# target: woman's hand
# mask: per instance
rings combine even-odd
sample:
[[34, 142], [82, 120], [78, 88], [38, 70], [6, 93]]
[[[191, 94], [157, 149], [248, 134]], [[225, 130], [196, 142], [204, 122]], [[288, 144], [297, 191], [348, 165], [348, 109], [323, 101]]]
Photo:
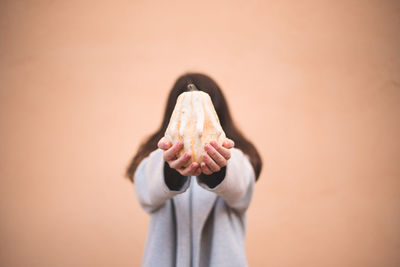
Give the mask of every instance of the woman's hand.
[[193, 162], [188, 166], [186, 168], [184, 167], [191, 158], [191, 153], [185, 153], [178, 158], [177, 157], [178, 152], [183, 148], [183, 143], [179, 141], [173, 145], [163, 137], [158, 143], [158, 147], [164, 151], [163, 155], [163, 159], [167, 162], [169, 166], [179, 172], [183, 176], [196, 176], [200, 175], [202, 170], [197, 162]]
[[206, 151], [203, 155], [203, 161], [200, 167], [202, 172], [207, 175], [220, 171], [222, 167], [226, 166], [227, 162], [231, 156], [230, 149], [234, 147], [234, 143], [233, 140], [227, 138], [223, 143], [221, 147], [216, 141], [211, 141], [210, 144], [205, 145], [205, 151]]

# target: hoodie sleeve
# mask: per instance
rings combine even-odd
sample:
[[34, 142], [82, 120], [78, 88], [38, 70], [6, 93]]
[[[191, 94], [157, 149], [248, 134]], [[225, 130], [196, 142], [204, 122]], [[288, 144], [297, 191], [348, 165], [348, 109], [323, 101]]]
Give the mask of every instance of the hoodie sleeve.
[[[198, 184], [205, 189], [215, 193], [224, 199], [228, 206], [239, 211], [245, 211], [248, 207], [252, 198], [255, 180], [255, 173], [248, 156], [246, 155], [240, 150], [236, 148], [231, 148], [231, 157], [227, 162], [226, 167], [219, 172], [209, 176], [202, 174], [197, 177]], [[210, 183], [210, 177], [216, 180], [214, 183]]]
[[[189, 177], [176, 175], [170, 171], [172, 171], [168, 166], [166, 167], [163, 158], [163, 152], [160, 148], [154, 151], [147, 157], [141, 161], [134, 175], [134, 183], [137, 199], [141, 206], [146, 212], [151, 213], [163, 206], [165, 202], [177, 194], [185, 192], [190, 185], [190, 181]], [[165, 173], [168, 177], [166, 178]]]

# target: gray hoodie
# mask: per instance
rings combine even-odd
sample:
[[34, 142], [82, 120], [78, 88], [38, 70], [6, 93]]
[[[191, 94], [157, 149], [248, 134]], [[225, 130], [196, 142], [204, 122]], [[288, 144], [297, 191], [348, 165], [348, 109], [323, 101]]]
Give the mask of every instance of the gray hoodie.
[[234, 266], [242, 267], [247, 265], [245, 250], [246, 211], [251, 201], [255, 180], [255, 173], [247, 155], [237, 148], [231, 148], [231, 157], [227, 162], [224, 175], [217, 185], [209, 186], [204, 175], [184, 177], [183, 185], [178, 188], [171, 189], [167, 182], [164, 174], [165, 163], [163, 159], [163, 151], [159, 149], [155, 150], [139, 164], [134, 176], [136, 195], [141, 206], [151, 217], [142, 263], [142, 267], [201, 267], [208, 266], [213, 267]]

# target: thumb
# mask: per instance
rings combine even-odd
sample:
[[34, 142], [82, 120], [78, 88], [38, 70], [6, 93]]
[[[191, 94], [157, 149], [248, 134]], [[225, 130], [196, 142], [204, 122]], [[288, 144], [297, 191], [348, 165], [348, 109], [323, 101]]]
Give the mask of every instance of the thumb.
[[162, 137], [159, 141], [157, 145], [158, 147], [159, 148], [163, 150], [165, 150], [169, 149], [172, 145], [165, 137]]
[[223, 143], [223, 147], [228, 148], [228, 149], [233, 148], [235, 144], [234, 141], [228, 138], [227, 137]]

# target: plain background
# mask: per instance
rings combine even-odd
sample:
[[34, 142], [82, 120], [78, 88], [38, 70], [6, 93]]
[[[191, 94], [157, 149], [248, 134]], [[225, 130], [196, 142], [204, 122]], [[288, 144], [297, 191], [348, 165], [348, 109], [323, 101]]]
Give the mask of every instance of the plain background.
[[400, 266], [400, 19], [400, 1], [197, 1], [2, 1], [0, 5], [0, 178], [0, 265], [9, 267], [24, 266], [138, 266], [141, 261], [149, 218], [138, 206], [133, 186], [124, 176], [124, 172], [141, 141], [160, 125], [169, 90], [177, 77], [187, 71], [199, 71], [211, 75], [222, 87], [236, 122], [258, 148], [264, 160], [264, 167], [248, 214], [247, 251], [250, 266], [295, 267], [331, 266], [378, 267]]

